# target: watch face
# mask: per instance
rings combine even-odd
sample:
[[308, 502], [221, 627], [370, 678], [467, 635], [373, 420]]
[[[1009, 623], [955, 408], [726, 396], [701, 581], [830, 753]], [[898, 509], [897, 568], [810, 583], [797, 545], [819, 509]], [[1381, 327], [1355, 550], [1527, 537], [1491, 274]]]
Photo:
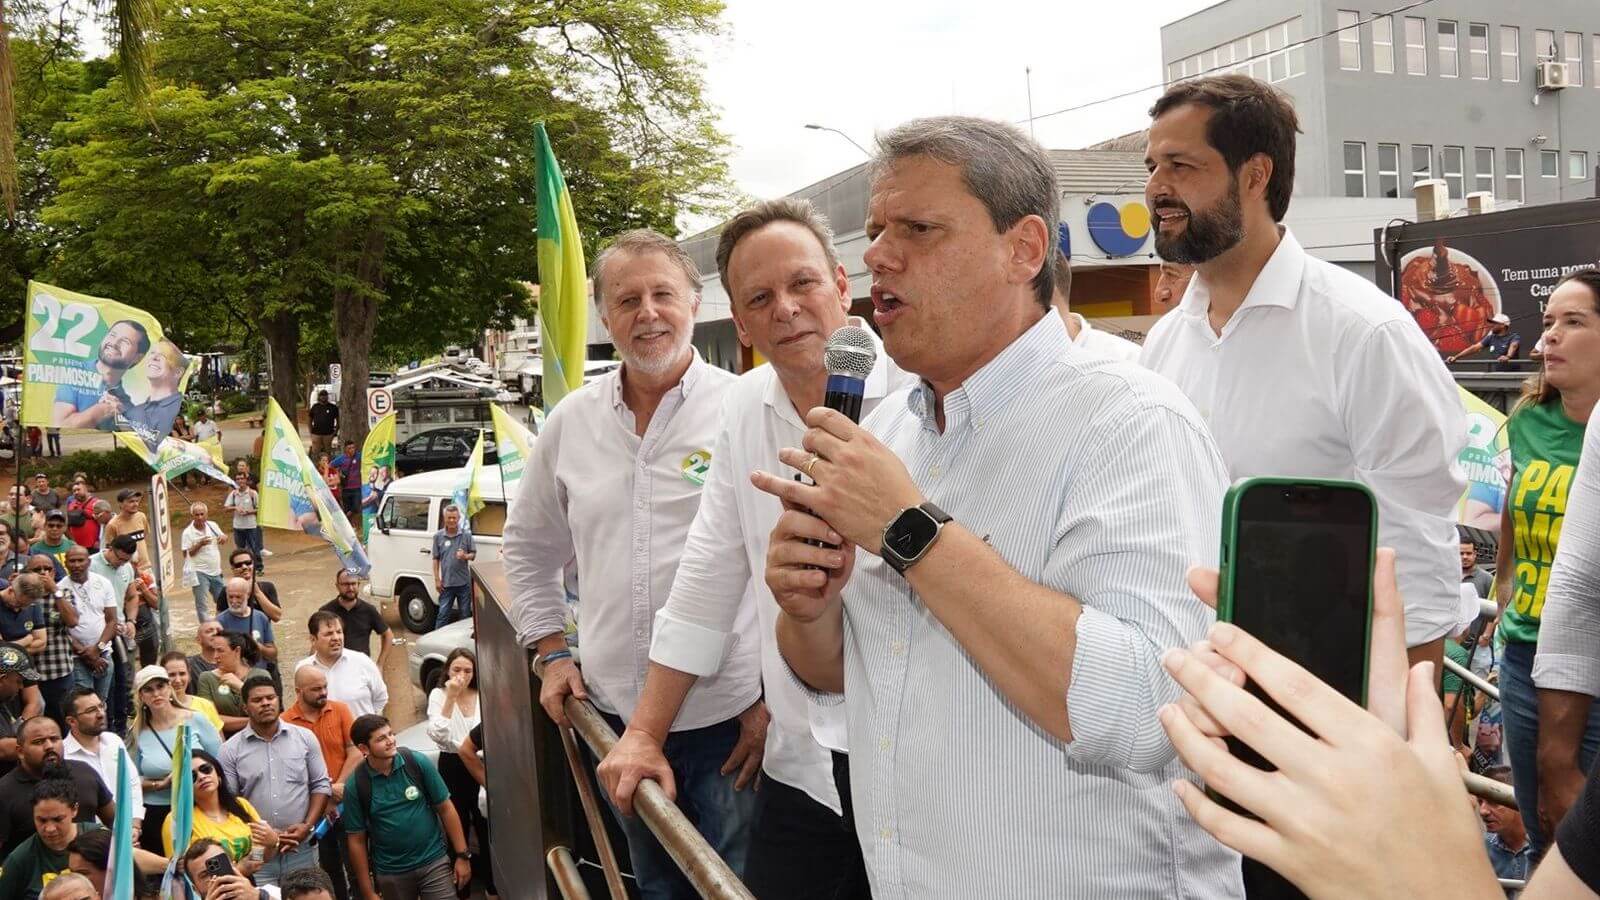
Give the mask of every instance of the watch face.
[[902, 513], [896, 520], [886, 536], [887, 541], [894, 552], [903, 559], [909, 559], [917, 556], [937, 536], [938, 524], [922, 509], [912, 508]]

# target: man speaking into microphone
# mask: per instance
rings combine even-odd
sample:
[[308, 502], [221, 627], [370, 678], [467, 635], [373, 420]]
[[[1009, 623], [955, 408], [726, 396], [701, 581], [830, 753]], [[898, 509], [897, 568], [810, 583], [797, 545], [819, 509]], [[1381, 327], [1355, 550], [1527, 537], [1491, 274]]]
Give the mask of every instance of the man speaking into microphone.
[[[805, 432], [802, 413], [826, 402], [829, 376], [824, 364], [824, 341], [848, 323], [866, 324], [847, 318], [851, 289], [825, 220], [804, 200], [786, 198], [759, 202], [728, 221], [720, 236], [716, 261], [740, 340], [770, 361], [741, 375], [724, 402], [710, 470], [666, 605], [657, 616], [648, 672], [633, 719], [597, 773], [618, 806], [629, 810], [639, 779], [650, 776], [672, 791], [674, 774], [661, 748], [696, 679], [720, 673], [738, 640], [734, 623], [752, 606], [760, 624], [761, 675], [771, 723], [743, 720], [744, 727], [761, 727], [754, 753], [728, 759], [725, 768], [743, 781], [764, 773], [744, 879], [755, 896], [768, 900], [824, 897], [851, 900], [869, 896], [861, 853], [842, 799], [846, 738], [842, 710], [824, 711], [813, 724], [806, 698], [784, 668], [774, 637], [778, 609], [763, 581], [768, 540], [782, 507], [747, 480], [753, 469], [779, 470], [779, 449], [797, 444]], [[858, 329], [873, 356], [858, 401], [868, 411], [913, 380], [889, 361], [869, 331]]]
[[780, 608], [776, 636], [784, 659], [821, 704], [843, 704], [847, 712], [854, 816], [875, 898], [1025, 897], [1208, 898], [1242, 896], [1238, 857], [1205, 834], [1178, 806], [1169, 782], [1191, 776], [1176, 759], [1155, 714], [1180, 693], [1158, 664], [1163, 651], [1200, 638], [1213, 618], [1185, 586], [1190, 563], [1215, 558], [1225, 468], [1194, 407], [1172, 384], [1132, 364], [1088, 355], [1070, 344], [1061, 316], [1050, 314], [1058, 196], [1051, 161], [1011, 125], [947, 116], [910, 122], [879, 138], [866, 223], [875, 315], [888, 354], [922, 381], [905, 395], [888, 398], [858, 426], [832, 410], [811, 409], [803, 447], [782, 450], [780, 460], [811, 475], [814, 487], [772, 471], [753, 474], [752, 482], [786, 502], [771, 540], [766, 578]]

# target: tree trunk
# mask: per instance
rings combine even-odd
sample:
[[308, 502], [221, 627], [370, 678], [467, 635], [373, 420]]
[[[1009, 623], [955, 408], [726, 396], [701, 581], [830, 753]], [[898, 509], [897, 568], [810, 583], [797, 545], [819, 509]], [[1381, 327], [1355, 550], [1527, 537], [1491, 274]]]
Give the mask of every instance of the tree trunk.
[[296, 316], [288, 312], [281, 312], [271, 317], [263, 317], [260, 321], [261, 331], [268, 345], [271, 383], [270, 393], [293, 423], [296, 417], [298, 390], [297, 368], [299, 359], [301, 332], [300, 322]]
[[334, 334], [342, 370], [339, 401], [341, 440], [355, 442], [358, 449], [362, 447], [368, 432], [367, 391], [370, 379], [370, 354], [383, 287], [383, 262], [386, 242], [384, 233], [376, 228], [365, 236], [354, 274], [356, 286], [336, 288], [334, 292]]

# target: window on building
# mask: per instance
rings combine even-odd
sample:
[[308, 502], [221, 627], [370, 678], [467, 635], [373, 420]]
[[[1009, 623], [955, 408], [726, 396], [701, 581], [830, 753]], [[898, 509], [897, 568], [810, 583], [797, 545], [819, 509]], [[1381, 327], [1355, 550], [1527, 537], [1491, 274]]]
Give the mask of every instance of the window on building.
[[1268, 80], [1267, 41], [1266, 31], [1252, 33], [1248, 39], [1251, 59], [1250, 76], [1260, 80]]
[[1436, 25], [1437, 29], [1437, 48], [1439, 63], [1439, 74], [1443, 77], [1453, 78], [1459, 76], [1459, 62], [1457, 22], [1448, 20], [1439, 20]]
[[1495, 193], [1495, 151], [1491, 148], [1477, 147], [1474, 151], [1474, 191]]
[[1469, 28], [1469, 71], [1472, 78], [1478, 80], [1487, 80], [1490, 76], [1489, 41], [1489, 25], [1482, 23], [1470, 23]]
[[1569, 151], [1569, 179], [1574, 180], [1587, 180], [1590, 176], [1587, 152], [1581, 151]]
[[1306, 68], [1304, 46], [1298, 46], [1304, 37], [1302, 29], [1302, 21], [1300, 17], [1296, 17], [1284, 23], [1285, 36], [1287, 49], [1285, 54], [1287, 58], [1289, 77], [1296, 77], [1305, 74]]
[[1500, 26], [1500, 76], [1502, 81], [1509, 82], [1518, 82], [1520, 78], [1520, 30], [1514, 26]]
[[1362, 67], [1361, 62], [1360, 17], [1358, 12], [1347, 10], [1337, 10], [1337, 16], [1340, 68], [1344, 70], [1360, 71]]
[[1534, 54], [1537, 61], [1542, 62], [1556, 61], [1557, 56], [1557, 50], [1554, 31], [1538, 28], [1535, 32]]
[[1377, 16], [1372, 20], [1373, 44], [1373, 70], [1378, 73], [1389, 74], [1394, 73], [1394, 37], [1392, 16]]
[[1412, 187], [1418, 182], [1433, 179], [1432, 145], [1412, 145], [1411, 149], [1412, 161]]
[[1405, 17], [1404, 22], [1406, 49], [1407, 73], [1413, 75], [1427, 75], [1425, 19], [1415, 17]]
[[1583, 85], [1584, 69], [1583, 51], [1584, 37], [1583, 33], [1568, 32], [1564, 34], [1563, 49], [1564, 60], [1567, 64], [1569, 72], [1570, 83], [1575, 86]]
[[1523, 173], [1524, 158], [1522, 149], [1508, 149], [1506, 153], [1505, 166], [1505, 196], [1507, 200], [1517, 202], [1524, 202]]
[[1592, 70], [1590, 83], [1600, 89], [1600, 34], [1592, 35], [1591, 60]]
[[1540, 150], [1541, 178], [1559, 178], [1559, 152], [1554, 150]]
[[1345, 174], [1345, 197], [1366, 197], [1365, 144], [1360, 142], [1345, 142], [1343, 146]]
[[1169, 85], [1178, 81], [1183, 77], [1183, 70], [1180, 62], [1167, 64], [1167, 82]]
[[1442, 149], [1441, 160], [1441, 172], [1446, 183], [1449, 197], [1458, 199], [1464, 197], [1464, 161], [1465, 153], [1464, 148], [1447, 146]]
[[1288, 65], [1286, 56], [1282, 52], [1286, 46], [1286, 33], [1281, 27], [1275, 26], [1267, 30], [1267, 45], [1272, 54], [1269, 59], [1270, 82], [1275, 83], [1285, 80], [1288, 76]]
[[1378, 196], [1389, 198], [1399, 197], [1399, 165], [1400, 145], [1381, 143], [1377, 145], [1378, 177]]

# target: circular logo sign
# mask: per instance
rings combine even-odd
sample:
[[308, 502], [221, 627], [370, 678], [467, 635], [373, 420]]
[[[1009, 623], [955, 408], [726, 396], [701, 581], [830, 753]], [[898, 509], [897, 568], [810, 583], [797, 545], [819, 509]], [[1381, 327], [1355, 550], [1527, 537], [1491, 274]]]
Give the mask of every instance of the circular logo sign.
[[701, 449], [686, 456], [681, 464], [681, 472], [686, 481], [699, 486], [703, 486], [711, 464], [711, 454], [709, 450]]
[[392, 393], [386, 388], [378, 388], [370, 391], [368, 397], [369, 411], [372, 415], [380, 417], [388, 414], [393, 408]]
[[1110, 256], [1116, 257], [1132, 255], [1142, 249], [1150, 233], [1151, 224], [1149, 211], [1142, 202], [1132, 201], [1118, 207], [1108, 202], [1100, 202], [1091, 207], [1087, 215], [1087, 227], [1091, 240]]
[[417, 800], [421, 793], [415, 785], [406, 787], [404, 795], [407, 800]]

